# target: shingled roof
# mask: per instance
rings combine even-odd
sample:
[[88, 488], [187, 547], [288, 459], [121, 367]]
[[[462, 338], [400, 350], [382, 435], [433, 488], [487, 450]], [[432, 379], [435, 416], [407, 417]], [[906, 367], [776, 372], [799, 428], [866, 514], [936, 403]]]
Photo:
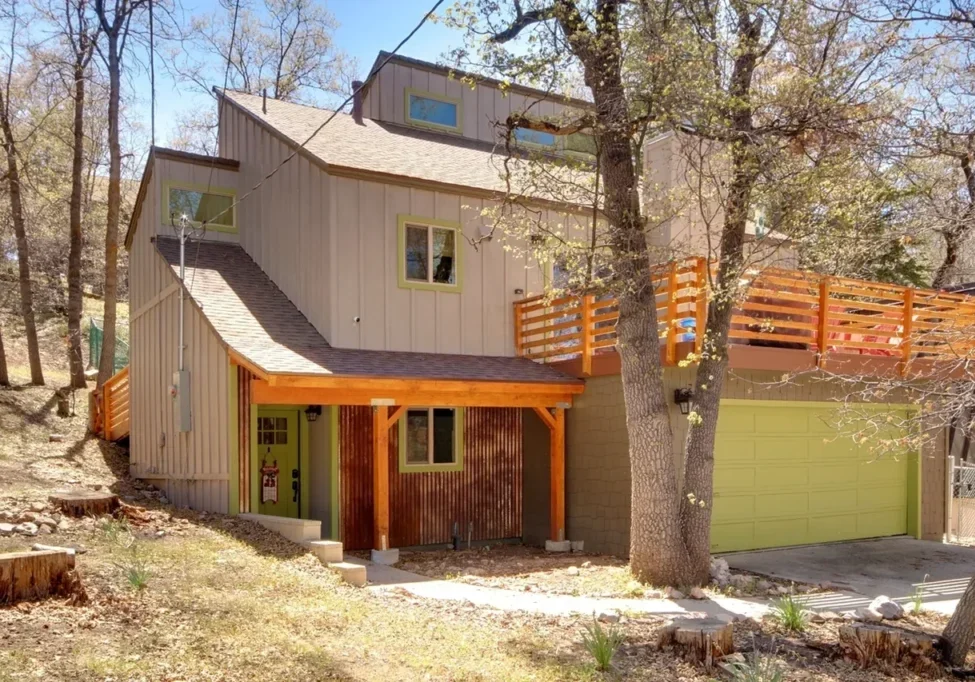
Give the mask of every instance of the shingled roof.
[[[564, 179], [564, 183], [539, 182], [537, 172], [529, 170], [529, 163], [516, 152], [508, 166], [511, 176], [511, 187], [503, 180], [505, 152], [492, 144], [459, 136], [422, 130], [413, 127], [367, 119], [358, 124], [351, 115], [340, 113], [309, 141], [305, 149], [334, 172], [348, 170], [449, 185], [462, 192], [465, 188], [502, 195], [509, 191], [538, 200], [565, 204], [569, 203], [571, 187], [585, 185], [579, 178], [589, 172], [576, 168], [569, 168], [553, 157], [547, 171], [551, 176]], [[265, 102], [261, 97], [225, 89], [222, 96], [297, 146], [308, 138], [334, 112], [319, 108], [271, 99], [266, 99], [266, 113], [262, 110]], [[545, 185], [558, 186], [557, 195], [546, 190]], [[577, 206], [591, 200], [580, 194]]]
[[[191, 296], [223, 341], [236, 352], [269, 374], [374, 378], [394, 378], [481, 381], [556, 383], [580, 383], [576, 379], [547, 366], [522, 358], [333, 348], [296, 307], [238, 244], [203, 241], [193, 246], [192, 266], [186, 266], [187, 279], [193, 282]], [[179, 267], [179, 244], [174, 238], [156, 237], [156, 248], [176, 274]]]

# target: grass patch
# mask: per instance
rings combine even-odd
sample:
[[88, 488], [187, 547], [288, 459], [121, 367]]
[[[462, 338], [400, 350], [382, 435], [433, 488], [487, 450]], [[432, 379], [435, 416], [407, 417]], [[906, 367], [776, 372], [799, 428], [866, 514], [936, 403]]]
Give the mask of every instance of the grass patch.
[[605, 629], [597, 618], [593, 617], [592, 622], [586, 626], [582, 636], [584, 647], [593, 659], [597, 670], [605, 671], [610, 669], [613, 659], [623, 642], [623, 634], [614, 624]]
[[784, 628], [789, 631], [799, 633], [803, 632], [806, 628], [810, 613], [805, 607], [803, 601], [790, 594], [774, 601], [770, 608], [770, 615], [781, 623]]

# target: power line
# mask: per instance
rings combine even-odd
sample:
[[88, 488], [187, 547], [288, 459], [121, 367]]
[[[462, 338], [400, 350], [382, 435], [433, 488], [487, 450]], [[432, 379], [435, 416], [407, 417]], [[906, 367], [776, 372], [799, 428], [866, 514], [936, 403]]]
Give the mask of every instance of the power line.
[[[327, 125], [340, 113], [348, 103], [354, 99], [370, 80], [372, 76], [380, 71], [417, 32], [427, 21], [434, 12], [442, 5], [445, 0], [438, 0], [413, 29], [386, 57], [369, 75], [369, 76], [359, 87], [354, 89], [351, 95], [342, 102], [323, 123], [319, 126], [289, 155], [267, 174], [245, 194], [235, 201], [227, 208], [208, 220], [211, 221], [234, 209], [263, 185], [267, 181], [271, 178], [285, 165], [289, 162]], [[205, 230], [205, 221], [203, 226]]]

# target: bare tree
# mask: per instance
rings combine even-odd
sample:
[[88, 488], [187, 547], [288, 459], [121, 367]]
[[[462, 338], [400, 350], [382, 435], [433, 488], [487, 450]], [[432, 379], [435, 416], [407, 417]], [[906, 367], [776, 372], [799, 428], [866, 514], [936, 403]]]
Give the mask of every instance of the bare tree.
[[[699, 584], [708, 580], [714, 444], [733, 308], [744, 293], [740, 282], [754, 261], [745, 248], [745, 230], [758, 202], [772, 202], [792, 184], [822, 181], [817, 160], [833, 154], [836, 140], [850, 139], [879, 111], [873, 104], [884, 89], [884, 53], [891, 45], [865, 25], [851, 28], [851, 17], [842, 7], [813, 13], [799, 0], [662, 3], [630, 3], [617, 0], [512, 2], [499, 11], [497, 2], [485, 0], [451, 18], [474, 39], [487, 38], [478, 48], [479, 60], [508, 80], [531, 80], [543, 87], [564, 86], [564, 74], [580, 73], [593, 103], [553, 119], [525, 110], [512, 113], [504, 123], [509, 144], [514, 130], [527, 128], [561, 136], [591, 134], [595, 140], [597, 176], [587, 186], [565, 176], [564, 166], [541, 158], [525, 163], [522, 153], [510, 153], [502, 171], [513, 195], [523, 194], [526, 184], [545, 184], [550, 193], [576, 204], [579, 193], [591, 195], [599, 216], [587, 237], [570, 246], [589, 255], [575, 260], [587, 273], [574, 278], [579, 291], [612, 290], [619, 304], [616, 332], [627, 421], [631, 474], [630, 565], [637, 578], [657, 584]], [[694, 180], [683, 189], [706, 216], [707, 256], [718, 260], [708, 285], [709, 306], [700, 354], [684, 360], [697, 366], [694, 407], [681, 470], [674, 461], [667, 400], [663, 388], [652, 264], [674, 250], [652, 248], [650, 238], [666, 216], [646, 209], [640, 199], [642, 140], [665, 132], [677, 136]], [[495, 217], [504, 229], [528, 237], [540, 229], [537, 214], [528, 208]], [[527, 239], [545, 250], [553, 239]], [[503, 47], [518, 39], [518, 52]]]
[[9, 7], [8, 17], [10, 28], [9, 58], [0, 94], [0, 130], [3, 134], [3, 146], [6, 158], [6, 171], [11, 220], [16, 238], [20, 288], [21, 310], [24, 322], [32, 384], [40, 386], [44, 384], [33, 301], [29, 243], [24, 215], [23, 192], [18, 154], [18, 142], [14, 132], [14, 110], [10, 101], [14, 76], [15, 56], [17, 47], [16, 42], [18, 31], [23, 29], [18, 20], [17, 3], [13, 2]]
[[96, 48], [107, 66], [109, 79], [108, 123], [109, 173], [105, 243], [104, 314], [104, 331], [97, 383], [99, 387], [113, 375], [116, 346], [117, 302], [118, 292], [118, 234], [121, 200], [121, 168], [122, 154], [120, 136], [120, 110], [122, 69], [133, 18], [146, 4], [147, 0], [115, 0], [109, 7], [104, 0], [94, 0], [94, 10], [105, 38], [96, 44]]

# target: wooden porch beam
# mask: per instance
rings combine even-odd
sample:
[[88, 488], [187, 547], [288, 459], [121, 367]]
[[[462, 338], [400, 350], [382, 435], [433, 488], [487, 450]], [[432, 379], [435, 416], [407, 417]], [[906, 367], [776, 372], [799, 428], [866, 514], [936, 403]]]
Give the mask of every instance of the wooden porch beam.
[[263, 380], [252, 380], [252, 400], [255, 404], [280, 405], [306, 404], [329, 405], [333, 404], [350, 405], [372, 405], [374, 400], [379, 398], [392, 400], [394, 405], [413, 405], [437, 407], [542, 407], [571, 406], [574, 395], [570, 393], [542, 393], [529, 395], [482, 393], [446, 393], [422, 391], [411, 391], [381, 392], [361, 389], [355, 386], [347, 388], [297, 388], [274, 386]]
[[269, 385], [275, 387], [356, 390], [368, 391], [377, 396], [385, 396], [395, 393], [491, 394], [496, 395], [502, 394], [533, 395], [559, 393], [573, 395], [582, 393], [585, 386], [581, 383], [508, 382], [504, 381], [458, 381], [427, 379], [404, 379], [365, 377], [305, 376], [273, 374], [267, 377]]
[[563, 541], [566, 535], [565, 530], [565, 409], [556, 407], [553, 419], [555, 423], [550, 429], [550, 539], [557, 541]]
[[389, 468], [389, 422], [388, 407], [384, 405], [373, 407], [373, 501], [374, 531], [373, 548], [382, 551], [389, 549]]
[[556, 425], [556, 419], [548, 409], [544, 407], [534, 407], [535, 412], [551, 431]]
[[387, 427], [390, 428], [395, 425], [404, 414], [407, 409], [405, 405], [399, 405], [392, 408], [389, 413]]

